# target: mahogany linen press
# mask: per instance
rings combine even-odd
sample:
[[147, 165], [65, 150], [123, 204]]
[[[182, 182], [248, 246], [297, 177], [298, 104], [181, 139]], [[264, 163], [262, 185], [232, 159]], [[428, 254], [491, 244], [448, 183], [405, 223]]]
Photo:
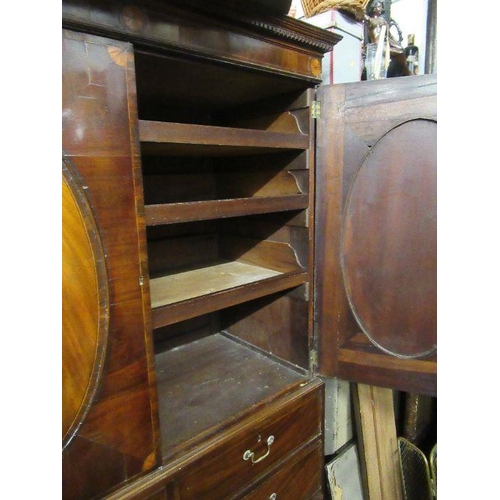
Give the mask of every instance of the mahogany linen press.
[[257, 2], [67, 0], [63, 1], [62, 185], [63, 189], [63, 499], [321, 499], [326, 494], [323, 477], [324, 376], [436, 396], [436, 76], [430, 75], [326, 86], [321, 85], [321, 59], [341, 37], [285, 15], [280, 2], [266, 10]]

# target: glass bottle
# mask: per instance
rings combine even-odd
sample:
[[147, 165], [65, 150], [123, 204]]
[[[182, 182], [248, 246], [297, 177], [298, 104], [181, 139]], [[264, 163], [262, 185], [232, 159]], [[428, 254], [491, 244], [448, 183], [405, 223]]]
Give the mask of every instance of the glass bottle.
[[406, 58], [406, 62], [411, 75], [418, 75], [418, 63], [419, 51], [418, 47], [414, 43], [415, 39], [415, 35], [411, 33], [408, 37], [408, 44], [405, 50]]

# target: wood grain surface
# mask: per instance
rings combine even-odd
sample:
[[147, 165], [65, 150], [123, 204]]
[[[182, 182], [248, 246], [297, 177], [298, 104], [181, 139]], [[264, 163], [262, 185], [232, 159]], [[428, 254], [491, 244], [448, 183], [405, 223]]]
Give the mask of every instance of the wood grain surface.
[[[149, 288], [142, 277], [146, 276], [145, 223], [138, 215], [138, 204], [142, 202], [136, 152], [139, 148], [137, 130], [128, 123], [134, 111], [133, 58], [130, 44], [63, 30], [63, 76], [62, 109], [63, 125], [62, 143], [64, 161], [71, 165], [80, 190], [84, 193], [101, 239], [109, 294], [109, 327], [105, 347], [106, 353], [100, 364], [100, 375], [95, 394], [77, 431], [63, 449], [62, 463], [63, 477], [63, 498], [70, 500], [86, 499], [100, 496], [125, 481], [157, 465], [156, 438], [158, 414], [155, 409], [154, 374], [151, 370], [153, 353], [150, 326], [150, 313], [144, 307], [149, 301]], [[87, 279], [79, 292], [90, 296], [81, 302], [97, 308], [94, 279]], [[80, 360], [79, 346], [72, 344], [73, 356]], [[89, 329], [95, 329], [95, 313], [90, 315]], [[82, 243], [85, 252], [85, 236], [81, 234], [74, 244]], [[73, 333], [79, 337], [86, 334], [86, 326]], [[90, 256], [88, 247], [85, 254], [96, 261], [97, 255]], [[79, 224], [72, 224], [73, 231]], [[69, 332], [63, 331], [63, 339]]]
[[437, 392], [437, 324], [436, 320], [437, 278], [437, 232], [437, 158], [436, 154], [437, 88], [436, 74], [321, 87], [318, 91], [323, 113], [318, 121], [317, 143], [316, 223], [315, 250], [316, 266], [315, 335], [318, 340], [320, 373], [348, 380], [432, 395]]
[[62, 319], [62, 327], [64, 334], [62, 338], [62, 365], [63, 405], [62, 426], [63, 446], [72, 436], [83, 419], [94, 395], [102, 370], [102, 362], [106, 344], [108, 330], [109, 300], [103, 250], [96, 226], [83, 193], [66, 166], [63, 163], [62, 202], [62, 293], [63, 298]]
[[354, 401], [356, 425], [358, 430], [358, 445], [360, 449], [360, 463], [366, 494], [370, 500], [403, 500], [402, 482], [397, 439], [393, 390], [365, 384], [354, 384]]
[[[435, 352], [437, 340], [437, 123], [427, 120], [411, 120], [391, 129], [372, 148], [361, 164], [351, 185], [343, 217], [341, 256], [345, 287], [351, 309], [363, 331], [375, 345], [395, 356], [415, 358]], [[424, 145], [416, 155], [412, 150], [420, 144]]]

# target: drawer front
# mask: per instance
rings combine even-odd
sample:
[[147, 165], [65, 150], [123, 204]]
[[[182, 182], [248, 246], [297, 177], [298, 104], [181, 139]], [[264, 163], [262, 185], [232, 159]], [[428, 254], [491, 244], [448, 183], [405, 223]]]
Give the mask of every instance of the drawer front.
[[179, 480], [179, 491], [181, 500], [212, 498], [231, 498], [237, 492], [247, 487], [300, 446], [321, 434], [323, 398], [322, 386], [318, 385], [313, 392], [293, 400], [277, 410], [261, 419], [256, 414], [253, 423], [245, 427], [193, 465], [194, 472]]
[[322, 441], [318, 440], [312, 447], [310, 446], [298, 455], [291, 459], [282, 467], [268, 479], [252, 492], [243, 498], [245, 500], [306, 500], [310, 498], [321, 488], [322, 482], [323, 458], [323, 452]]

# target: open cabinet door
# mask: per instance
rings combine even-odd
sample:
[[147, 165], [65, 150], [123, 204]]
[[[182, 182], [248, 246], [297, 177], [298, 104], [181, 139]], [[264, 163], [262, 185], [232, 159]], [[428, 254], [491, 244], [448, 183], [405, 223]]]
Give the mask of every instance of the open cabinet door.
[[315, 334], [318, 350], [319, 374], [421, 394], [436, 395], [437, 347], [436, 319], [437, 173], [437, 75], [422, 75], [320, 87], [321, 116], [318, 120], [317, 149], [315, 320]]

